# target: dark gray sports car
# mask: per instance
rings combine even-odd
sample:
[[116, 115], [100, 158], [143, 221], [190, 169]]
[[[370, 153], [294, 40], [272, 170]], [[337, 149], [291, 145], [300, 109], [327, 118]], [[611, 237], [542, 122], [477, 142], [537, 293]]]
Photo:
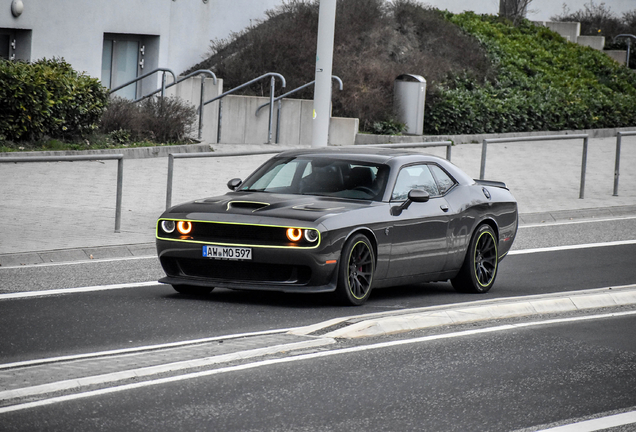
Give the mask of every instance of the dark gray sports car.
[[414, 152], [389, 149], [331, 148], [282, 152], [266, 162], [244, 181], [233, 179], [227, 183], [232, 192], [175, 206], [165, 212], [158, 221], [156, 231], [158, 256], [167, 276], [159, 281], [172, 285], [179, 293], [207, 294], [215, 287], [251, 290], [274, 290], [290, 292], [334, 292], [346, 304], [361, 305], [368, 299], [372, 289], [410, 283], [450, 280], [457, 291], [479, 293], [487, 292], [495, 281], [499, 263], [511, 248], [518, 228], [517, 202], [503, 183], [473, 180], [446, 159]]

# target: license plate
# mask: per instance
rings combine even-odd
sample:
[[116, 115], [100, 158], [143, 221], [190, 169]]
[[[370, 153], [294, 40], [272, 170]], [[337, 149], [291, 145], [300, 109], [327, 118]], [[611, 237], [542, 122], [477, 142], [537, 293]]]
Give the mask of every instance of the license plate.
[[240, 260], [252, 260], [252, 248], [236, 247], [207, 245], [203, 247], [203, 257], [219, 259]]

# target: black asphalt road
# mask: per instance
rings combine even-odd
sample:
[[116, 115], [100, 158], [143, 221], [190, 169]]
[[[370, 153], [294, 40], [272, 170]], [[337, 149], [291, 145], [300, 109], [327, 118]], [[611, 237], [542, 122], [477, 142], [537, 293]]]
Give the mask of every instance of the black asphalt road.
[[[180, 295], [165, 285], [28, 299], [0, 301], [0, 357], [3, 363], [52, 356], [97, 351], [180, 340], [307, 325], [342, 316], [496, 298], [569, 291], [631, 284], [636, 282], [636, 245], [616, 246], [508, 256], [502, 263], [495, 286], [490, 293], [483, 295], [457, 294], [448, 282], [375, 290], [366, 306], [356, 308], [336, 306], [329, 295], [296, 295], [277, 293], [214, 290], [209, 297], [191, 297]], [[93, 271], [103, 265], [112, 268], [116, 278], [122, 278], [126, 271], [140, 271], [134, 267], [145, 265], [139, 261], [99, 264], [73, 265], [76, 272]]]
[[[636, 316], [518, 329], [389, 347], [259, 367], [76, 400], [0, 415], [0, 430], [167, 431], [510, 431], [542, 425], [562, 424], [621, 411], [632, 411], [636, 403], [636, 338], [629, 337], [636, 325]], [[383, 338], [364, 342], [373, 343], [387, 341]]]

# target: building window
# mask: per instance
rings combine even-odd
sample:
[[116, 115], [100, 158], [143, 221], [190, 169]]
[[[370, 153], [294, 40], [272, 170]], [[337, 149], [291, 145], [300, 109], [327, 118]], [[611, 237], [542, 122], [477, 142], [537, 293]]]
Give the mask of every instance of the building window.
[[[140, 65], [140, 40], [131, 40], [119, 39], [111, 37], [105, 37], [103, 44], [102, 69], [102, 84], [107, 87], [112, 89], [124, 84], [134, 79], [139, 75]], [[137, 83], [134, 83], [114, 93], [118, 96], [134, 100], [137, 96]]]

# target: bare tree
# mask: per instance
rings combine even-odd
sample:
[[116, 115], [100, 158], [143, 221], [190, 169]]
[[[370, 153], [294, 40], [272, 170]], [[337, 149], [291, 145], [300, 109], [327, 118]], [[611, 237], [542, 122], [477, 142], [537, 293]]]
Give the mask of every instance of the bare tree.
[[500, 0], [499, 16], [507, 18], [511, 20], [516, 25], [524, 18], [528, 10], [528, 6], [534, 0]]

